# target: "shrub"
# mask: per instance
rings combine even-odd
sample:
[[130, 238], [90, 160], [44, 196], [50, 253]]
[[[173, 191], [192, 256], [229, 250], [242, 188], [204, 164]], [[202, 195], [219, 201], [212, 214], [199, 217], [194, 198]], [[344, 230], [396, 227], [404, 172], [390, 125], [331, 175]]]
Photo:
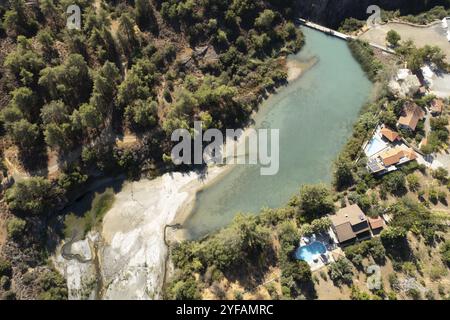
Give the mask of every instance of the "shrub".
[[422, 299], [422, 295], [420, 291], [416, 289], [411, 288], [413, 289], [409, 289], [406, 293], [408, 296], [414, 300], [420, 300]]
[[48, 211], [53, 209], [57, 203], [57, 199], [60, 193], [59, 188], [53, 188], [49, 180], [39, 177], [34, 177], [18, 182], [11, 188], [7, 190], [5, 198], [8, 205], [11, 210], [35, 215], [47, 213]]
[[271, 283], [265, 285], [266, 288], [270, 296], [273, 300], [278, 300], [280, 298], [275, 283], [271, 282]]
[[447, 240], [441, 247], [440, 251], [442, 260], [448, 266], [450, 266], [450, 240]]
[[437, 169], [432, 171], [432, 177], [438, 180], [443, 184], [444, 184], [447, 182], [448, 176], [448, 171], [445, 169], [441, 167], [440, 167]]
[[400, 195], [404, 193], [405, 187], [405, 177], [404, 173], [398, 171], [387, 175], [383, 177], [383, 186], [386, 190], [392, 194], [396, 195]]
[[172, 283], [169, 289], [169, 298], [175, 300], [197, 300], [201, 298], [199, 289], [197, 283], [193, 277], [189, 277], [188, 279], [176, 281], [177, 282]]
[[355, 58], [361, 65], [364, 70], [371, 81], [375, 81], [379, 73], [383, 66], [375, 57], [373, 49], [371, 48], [369, 44], [360, 40], [349, 40], [348, 45], [352, 53]]
[[390, 286], [392, 290], [399, 290], [400, 284], [397, 275], [395, 273], [391, 273], [390, 275], [389, 273], [388, 279]]
[[7, 290], [9, 289], [11, 285], [11, 281], [10, 277], [6, 276], [0, 276], [0, 289]]
[[387, 295], [388, 300], [397, 300], [397, 298], [396, 293], [391, 291], [391, 293], [390, 291]]
[[5, 292], [2, 297], [3, 300], [16, 300], [16, 295], [14, 291], [10, 290], [9, 290]]
[[353, 300], [371, 300], [371, 295], [358, 289], [357, 287], [353, 285], [351, 288], [351, 293], [350, 298]]
[[22, 219], [15, 217], [8, 219], [7, 224], [7, 233], [9, 238], [16, 240], [20, 238], [24, 233], [26, 226], [26, 221]]
[[439, 265], [435, 265], [430, 268], [430, 278], [434, 281], [438, 280], [448, 275], [448, 271], [446, 268]]
[[66, 300], [68, 295], [65, 279], [56, 271], [49, 271], [44, 274], [39, 280], [39, 284], [41, 288], [41, 292], [39, 298], [43, 300]]
[[435, 296], [433, 292], [434, 291], [428, 290], [427, 290], [425, 294], [426, 299], [429, 300], [435, 300]]
[[237, 290], [234, 292], [234, 296], [235, 300], [243, 300], [243, 292], [239, 290]]
[[298, 283], [306, 283], [312, 281], [312, 276], [310, 268], [307, 262], [298, 260], [293, 260], [283, 262], [281, 267], [282, 271], [282, 277], [286, 279], [291, 278]]
[[418, 176], [414, 174], [411, 174], [407, 176], [407, 180], [409, 189], [414, 192], [418, 191], [420, 187], [420, 183], [419, 178]]
[[401, 39], [401, 36], [395, 30], [391, 30], [387, 33], [386, 40], [392, 47], [396, 47]]
[[428, 192], [428, 197], [429, 201], [436, 205], [438, 201], [438, 194], [437, 190], [434, 189], [430, 189]]
[[340, 259], [333, 263], [329, 265], [329, 273], [330, 279], [334, 282], [338, 284], [344, 283], [349, 285], [352, 281], [353, 272], [351, 264], [349, 260], [345, 258], [340, 258]]
[[5, 259], [0, 257], [0, 277], [3, 276], [11, 277], [12, 273], [12, 266], [10, 262]]
[[447, 193], [444, 191], [440, 190], [439, 192], [438, 190], [438, 200], [444, 204], [446, 204]]
[[365, 21], [360, 20], [353, 18], [346, 18], [342, 23], [339, 29], [339, 32], [346, 33], [351, 33], [356, 31], [360, 29], [365, 25]]

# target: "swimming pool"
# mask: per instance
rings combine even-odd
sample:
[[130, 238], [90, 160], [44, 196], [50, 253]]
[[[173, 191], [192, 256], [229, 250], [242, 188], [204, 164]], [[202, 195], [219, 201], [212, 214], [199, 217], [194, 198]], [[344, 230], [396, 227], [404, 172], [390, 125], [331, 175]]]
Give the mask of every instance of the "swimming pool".
[[367, 145], [364, 150], [368, 158], [379, 152], [387, 147], [387, 144], [378, 137], [373, 137], [369, 143]]
[[317, 254], [318, 255], [326, 253], [327, 250], [324, 244], [320, 242], [316, 241], [308, 245], [300, 247], [296, 250], [295, 255], [296, 259], [301, 260], [303, 260], [309, 263], [314, 261], [312, 260], [316, 258]]

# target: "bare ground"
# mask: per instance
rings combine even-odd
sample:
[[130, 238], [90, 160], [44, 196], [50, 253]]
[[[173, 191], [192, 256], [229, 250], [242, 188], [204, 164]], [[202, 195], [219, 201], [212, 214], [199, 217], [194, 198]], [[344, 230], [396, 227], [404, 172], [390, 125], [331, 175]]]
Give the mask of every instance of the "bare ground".
[[450, 62], [450, 45], [446, 36], [446, 32], [439, 23], [428, 27], [417, 27], [405, 24], [394, 22], [390, 22], [384, 25], [380, 25], [367, 31], [359, 36], [359, 39], [374, 43], [382, 46], [386, 46], [386, 35], [390, 30], [394, 30], [398, 32], [403, 40], [413, 40], [417, 46], [421, 47], [426, 45], [439, 46], [447, 56], [447, 62]]

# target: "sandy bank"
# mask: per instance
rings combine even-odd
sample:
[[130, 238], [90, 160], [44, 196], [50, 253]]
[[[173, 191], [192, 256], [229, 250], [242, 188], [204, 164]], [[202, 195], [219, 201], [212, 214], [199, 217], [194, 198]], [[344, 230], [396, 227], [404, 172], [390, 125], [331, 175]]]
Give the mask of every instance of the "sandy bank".
[[303, 69], [301, 65], [298, 61], [289, 59], [286, 62], [288, 72], [286, 73], [288, 74], [287, 79], [290, 83], [291, 82], [299, 78], [301, 75], [303, 71]]
[[164, 226], [171, 223], [180, 207], [192, 196], [195, 190], [214, 178], [214, 173], [219, 173], [220, 170], [213, 170], [204, 176], [193, 172], [185, 174], [179, 173], [166, 174], [154, 180], [144, 180], [127, 184], [117, 196], [113, 207], [104, 218], [102, 236], [105, 242], [100, 257], [100, 265], [104, 283], [108, 284], [104, 291], [103, 299], [161, 299], [164, 272], [167, 249], [164, 242]]
[[[74, 299], [89, 298], [95, 297], [97, 288], [93, 283], [96, 279], [101, 279], [100, 297], [104, 299], [161, 299], [167, 249], [164, 240], [164, 231], [165, 225], [170, 224], [178, 211], [189, 199], [194, 200], [195, 192], [226, 169], [225, 167], [212, 167], [205, 175], [193, 172], [187, 173], [172, 173], [166, 174], [153, 180], [144, 179], [140, 181], [126, 183], [120, 192], [116, 194], [114, 204], [103, 220], [103, 225], [98, 238], [93, 237], [94, 232], [90, 233], [87, 239], [76, 242], [71, 245], [70, 253], [78, 253], [85, 257], [98, 257], [97, 266], [95, 259], [81, 262], [76, 259], [67, 260], [62, 257], [59, 250], [54, 260], [57, 267], [66, 277], [69, 289], [69, 298]], [[92, 252], [97, 245], [96, 253]]]

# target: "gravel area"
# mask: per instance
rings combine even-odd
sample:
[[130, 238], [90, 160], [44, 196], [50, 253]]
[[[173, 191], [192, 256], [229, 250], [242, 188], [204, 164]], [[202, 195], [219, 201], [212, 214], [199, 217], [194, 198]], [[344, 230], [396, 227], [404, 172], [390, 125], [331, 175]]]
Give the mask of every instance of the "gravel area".
[[447, 56], [447, 60], [450, 64], [450, 44], [447, 39], [446, 34], [446, 30], [443, 29], [441, 24], [439, 23], [426, 27], [417, 27], [400, 23], [391, 22], [384, 25], [380, 25], [372, 29], [371, 29], [359, 36], [359, 39], [374, 43], [378, 45], [385, 46], [386, 44], [386, 35], [390, 30], [394, 30], [398, 32], [403, 40], [411, 40], [415, 42], [417, 46], [432, 45], [439, 46]]

